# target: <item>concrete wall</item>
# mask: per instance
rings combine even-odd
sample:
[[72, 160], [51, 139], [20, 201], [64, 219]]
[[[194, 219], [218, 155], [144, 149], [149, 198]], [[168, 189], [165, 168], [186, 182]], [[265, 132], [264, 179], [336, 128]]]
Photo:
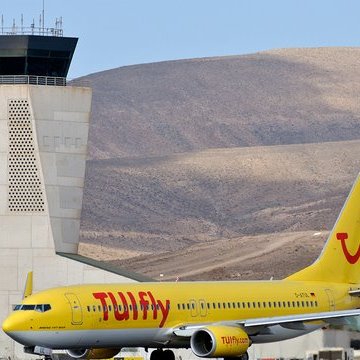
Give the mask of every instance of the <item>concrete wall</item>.
[[[27, 273], [34, 270], [34, 291], [70, 284], [98, 282], [125, 282], [131, 280], [57, 255], [56, 252], [76, 254], [78, 248], [80, 219], [82, 204], [90, 110], [91, 106], [91, 89], [76, 87], [62, 87], [23, 85], [0, 85], [0, 322], [11, 312], [12, 305], [21, 301]], [[0, 336], [0, 357], [25, 358], [21, 346], [17, 345], [1, 331]]]
[[318, 330], [303, 336], [288, 340], [279, 342], [264, 344], [255, 344], [250, 347], [248, 352], [250, 360], [267, 359], [304, 359], [307, 351], [318, 351], [325, 348], [332, 348], [336, 347], [341, 348], [349, 348], [351, 340], [360, 340], [360, 332], [331, 329], [320, 329]]

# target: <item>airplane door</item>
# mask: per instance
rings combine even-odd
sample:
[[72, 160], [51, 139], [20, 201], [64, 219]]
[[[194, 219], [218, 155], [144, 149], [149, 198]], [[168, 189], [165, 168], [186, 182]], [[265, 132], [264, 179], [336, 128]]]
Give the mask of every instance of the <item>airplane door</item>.
[[73, 293], [65, 293], [65, 297], [66, 297], [70, 305], [72, 312], [72, 321], [71, 321], [73, 325], [81, 325], [83, 322], [83, 315], [81, 305], [79, 300], [77, 296]]
[[325, 291], [327, 295], [329, 303], [329, 309], [330, 311], [334, 311], [335, 309], [335, 301], [334, 299], [332, 290], [328, 289], [325, 289]]

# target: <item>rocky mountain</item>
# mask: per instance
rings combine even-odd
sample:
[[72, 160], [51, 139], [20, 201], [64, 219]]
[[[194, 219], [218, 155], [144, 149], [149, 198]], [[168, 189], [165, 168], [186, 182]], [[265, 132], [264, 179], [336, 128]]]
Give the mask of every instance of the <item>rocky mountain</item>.
[[[237, 243], [241, 246], [246, 243], [245, 251], [258, 254], [249, 244], [277, 238], [274, 234], [305, 233], [308, 240], [300, 240], [301, 236], [289, 237], [305, 242], [324, 241], [323, 237], [310, 237], [312, 231], [329, 231], [360, 168], [360, 103], [357, 98], [360, 91], [360, 48], [322, 48], [278, 50], [243, 56], [186, 60], [131, 66], [93, 74], [75, 81], [93, 86], [93, 107], [82, 224], [81, 250], [84, 254], [140, 271], [145, 268], [144, 262], [157, 259], [146, 271], [156, 277], [171, 255], [171, 263], [177, 274], [189, 274], [186, 278], [226, 278], [233, 273], [222, 271], [224, 260], [214, 258], [215, 266], [203, 265], [188, 254], [198, 251], [209, 256], [231, 249]], [[292, 268], [311, 260], [308, 251], [299, 252]], [[185, 268], [186, 254], [195, 269]], [[235, 258], [229, 266], [236, 270], [237, 263]], [[266, 271], [256, 275], [265, 278], [269, 275]], [[205, 251], [204, 246], [213, 249], [214, 253]], [[245, 260], [239, 256], [238, 265]], [[173, 258], [179, 258], [176, 266]]]
[[360, 48], [321, 48], [317, 49], [290, 49], [265, 52], [250, 55], [173, 61], [124, 67], [93, 74], [78, 80], [87, 82], [93, 89], [93, 113], [90, 137], [90, 158], [98, 158], [144, 156], [196, 151], [211, 148], [221, 148], [291, 144], [358, 139], [360, 135], [359, 120], [360, 105], [358, 98], [360, 87]]

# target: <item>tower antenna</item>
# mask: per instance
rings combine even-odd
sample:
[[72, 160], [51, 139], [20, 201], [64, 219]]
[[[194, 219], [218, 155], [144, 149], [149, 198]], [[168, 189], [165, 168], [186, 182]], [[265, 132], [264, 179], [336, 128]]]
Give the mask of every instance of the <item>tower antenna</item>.
[[42, 5], [42, 20], [43, 32], [43, 36], [45, 33], [45, 0], [43, 0]]

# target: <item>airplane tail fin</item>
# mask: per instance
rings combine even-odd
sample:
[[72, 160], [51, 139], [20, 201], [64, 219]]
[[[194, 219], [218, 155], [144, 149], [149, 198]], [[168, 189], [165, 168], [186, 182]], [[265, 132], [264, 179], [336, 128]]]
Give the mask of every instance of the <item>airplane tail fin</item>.
[[286, 280], [307, 281], [320, 281], [344, 283], [351, 283], [355, 284], [360, 282], [360, 174], [359, 174], [352, 188], [329, 237], [319, 257], [313, 264], [286, 278]]

